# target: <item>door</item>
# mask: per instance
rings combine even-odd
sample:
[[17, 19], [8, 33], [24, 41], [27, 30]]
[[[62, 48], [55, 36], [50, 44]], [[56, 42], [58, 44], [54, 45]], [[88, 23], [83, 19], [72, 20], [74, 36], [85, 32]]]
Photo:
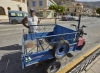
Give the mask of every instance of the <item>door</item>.
[[17, 16], [15, 12], [8, 12], [9, 21], [10, 23], [14, 20], [18, 20], [16, 18]]

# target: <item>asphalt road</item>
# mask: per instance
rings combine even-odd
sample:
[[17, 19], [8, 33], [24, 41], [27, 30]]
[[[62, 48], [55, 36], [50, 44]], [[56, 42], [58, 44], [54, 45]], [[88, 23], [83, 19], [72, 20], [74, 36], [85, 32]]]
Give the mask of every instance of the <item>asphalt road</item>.
[[[27, 31], [27, 29], [20, 24], [14, 25], [6, 23], [0, 23], [0, 73], [45, 73], [44, 70], [45, 70], [44, 67], [45, 65], [40, 64], [38, 67], [36, 67], [33, 65], [24, 69], [23, 71], [21, 68], [21, 43], [23, 31], [24, 28], [26, 33]], [[93, 47], [100, 43], [100, 19], [98, 18], [89, 18], [87, 17], [83, 19], [82, 18], [81, 25], [84, 25], [89, 26], [83, 30], [89, 35], [84, 36], [86, 40], [86, 44], [84, 48], [83, 48], [81, 52], [75, 52], [71, 53], [69, 57], [68, 56], [66, 60], [66, 56], [65, 58], [60, 61], [62, 61], [62, 65], [63, 65], [70, 62], [71, 61], [75, 60], [75, 59], [91, 49]], [[70, 24], [76, 24], [79, 22], [73, 21], [62, 21], [59, 20], [56, 22], [60, 25], [71, 28], [71, 29], [75, 29], [75, 28], [70, 26]], [[46, 21], [47, 20], [43, 20], [42, 19], [41, 24], [54, 24], [54, 20]]]

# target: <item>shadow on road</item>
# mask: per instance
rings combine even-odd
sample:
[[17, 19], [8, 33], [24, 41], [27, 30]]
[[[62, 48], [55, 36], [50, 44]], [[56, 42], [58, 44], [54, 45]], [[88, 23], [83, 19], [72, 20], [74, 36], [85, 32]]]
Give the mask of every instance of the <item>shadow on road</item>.
[[0, 25], [18, 25], [16, 24], [12, 24], [8, 22], [0, 22]]
[[67, 55], [68, 57], [72, 57], [74, 56], [70, 53], [68, 53]]
[[[0, 51], [6, 51], [7, 49], [7, 53], [2, 56], [1, 55], [0, 66], [0, 73], [46, 73], [43, 71], [45, 71], [43, 67], [44, 67], [44, 65], [40, 65], [37, 67], [34, 65], [28, 67], [22, 70], [22, 67], [21, 64], [22, 66], [21, 61], [21, 46], [19, 45], [15, 45], [17, 44], [14, 45], [3, 47], [0, 48]], [[8, 52], [9, 50], [10, 52], [11, 53]], [[17, 50], [19, 51], [16, 51]]]
[[21, 46], [19, 44], [16, 44], [12, 45], [4, 47], [0, 47], [0, 50], [21, 50]]
[[9, 25], [7, 24], [12, 25], [8, 22], [0, 22], [0, 25]]
[[61, 20], [63, 19], [59, 20], [60, 21], [64, 21], [62, 22], [67, 21], [67, 22], [70, 21], [68, 22], [75, 21], [80, 21], [78, 20]]

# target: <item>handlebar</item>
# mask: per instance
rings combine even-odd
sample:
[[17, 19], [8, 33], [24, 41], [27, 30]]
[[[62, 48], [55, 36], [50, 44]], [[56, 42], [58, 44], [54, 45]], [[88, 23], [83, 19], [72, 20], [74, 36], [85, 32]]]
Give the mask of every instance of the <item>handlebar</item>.
[[85, 35], [87, 35], [87, 33], [82, 33]]
[[[80, 27], [81, 28], [86, 28], [88, 26], [82, 25], [84, 26]], [[70, 26], [73, 26], [78, 27], [74, 24], [70, 24]]]
[[70, 24], [70, 26], [75, 26], [76, 28], [76, 25], [74, 24]]
[[82, 27], [86, 28], [88, 26], [83, 25]]
[[82, 25], [79, 29], [79, 31], [78, 28], [78, 26], [74, 24], [70, 24], [70, 26], [74, 26], [75, 27], [77, 31], [81, 32], [80, 33], [80, 34], [84, 35], [82, 34], [87, 35], [87, 33], [84, 33], [83, 28], [86, 28], [88, 26]]

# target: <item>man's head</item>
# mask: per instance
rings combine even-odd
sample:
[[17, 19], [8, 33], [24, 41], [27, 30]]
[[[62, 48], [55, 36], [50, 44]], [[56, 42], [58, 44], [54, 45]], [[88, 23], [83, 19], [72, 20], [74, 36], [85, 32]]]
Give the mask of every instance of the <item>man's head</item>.
[[33, 16], [35, 15], [35, 11], [32, 7], [30, 10], [30, 15]]

